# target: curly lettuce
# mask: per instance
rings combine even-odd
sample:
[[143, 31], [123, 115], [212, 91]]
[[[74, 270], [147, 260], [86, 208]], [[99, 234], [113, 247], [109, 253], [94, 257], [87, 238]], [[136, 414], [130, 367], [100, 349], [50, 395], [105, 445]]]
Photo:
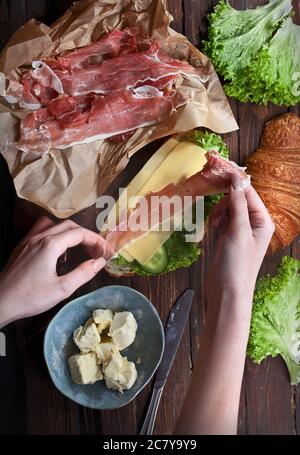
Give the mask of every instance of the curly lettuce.
[[[204, 132], [196, 130], [190, 135], [189, 139], [194, 142], [205, 150], [214, 150], [218, 152], [224, 158], [229, 159], [229, 150], [228, 148], [222, 139], [218, 134], [208, 132]], [[206, 220], [214, 206], [222, 199], [224, 195], [223, 193], [219, 193], [211, 196], [206, 196], [204, 200], [204, 215]]]
[[254, 362], [259, 363], [268, 356], [274, 357], [280, 354], [285, 361], [290, 375], [291, 384], [298, 384], [300, 381], [300, 274], [300, 261], [286, 255], [282, 260], [276, 276], [272, 277], [268, 276], [258, 280], [254, 296], [253, 309], [250, 334], [248, 346], [248, 354]]
[[294, 24], [291, 18], [287, 18], [271, 40], [269, 46], [265, 45], [253, 60], [251, 65], [247, 70], [247, 74], [239, 80], [235, 80], [225, 87], [225, 91], [229, 95], [245, 102], [253, 102], [266, 104], [270, 101], [275, 104], [290, 106], [296, 104], [300, 101], [300, 26]]
[[[197, 261], [202, 252], [197, 243], [187, 242], [185, 240], [186, 232], [180, 231], [175, 231], [164, 244], [167, 250], [168, 256], [168, 263], [165, 269], [162, 273], [166, 273], [190, 266]], [[157, 273], [153, 273], [146, 271], [140, 263], [136, 260], [129, 262], [120, 255], [112, 261], [117, 265], [123, 267], [128, 267], [138, 275], [143, 276], [148, 276], [157, 275]]]
[[271, 0], [266, 5], [251, 9], [240, 11], [235, 10], [227, 1], [221, 0], [209, 18], [208, 41], [204, 43], [204, 50], [211, 59], [216, 69], [224, 78], [226, 82], [224, 88], [226, 93], [242, 102], [255, 102], [261, 104], [266, 104], [270, 101], [276, 104], [290, 106], [300, 101], [300, 63], [299, 59], [300, 37], [300, 27], [293, 22], [290, 16], [292, 11], [292, 0]]

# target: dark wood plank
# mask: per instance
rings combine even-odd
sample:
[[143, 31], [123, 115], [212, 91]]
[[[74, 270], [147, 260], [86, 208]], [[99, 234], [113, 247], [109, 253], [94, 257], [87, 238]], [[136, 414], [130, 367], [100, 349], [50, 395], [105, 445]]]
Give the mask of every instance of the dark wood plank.
[[[296, 434], [300, 436], [300, 389], [299, 385], [296, 387], [294, 387], [293, 404], [295, 408], [295, 418]], [[292, 246], [292, 253], [293, 257], [300, 258], [300, 241], [298, 238], [298, 241], [295, 241]], [[300, 18], [300, 13], [299, 15]], [[300, 12], [300, 8], [299, 11]]]
[[[0, 382], [1, 386], [0, 403], [0, 434], [25, 434], [27, 429], [25, 410], [25, 396], [23, 370], [21, 366], [19, 349], [16, 340], [16, 333], [14, 325], [11, 324], [0, 331], [5, 334], [6, 341], [6, 356], [0, 358]], [[0, 240], [0, 272], [5, 264], [13, 247], [13, 238], [12, 231], [13, 217], [15, 198], [15, 193], [12, 180], [10, 176], [5, 162], [0, 154]], [[14, 412], [18, 408], [18, 413]]]
[[173, 17], [172, 28], [173, 28], [180, 33], [184, 33], [184, 0], [168, 0], [168, 5], [169, 11], [172, 15]]
[[[44, 315], [17, 324], [27, 403], [27, 426], [29, 434], [130, 434], [138, 432], [147, 406], [151, 385], [147, 386], [137, 399], [127, 406], [115, 411], [98, 412], [80, 407], [66, 399], [54, 388], [47, 373], [41, 350], [43, 333], [48, 322], [59, 307]], [[115, 283], [128, 285], [144, 293], [154, 303], [164, 322], [170, 308], [180, 293], [188, 286], [193, 287], [196, 293], [189, 324], [186, 330], [162, 398], [155, 429], [156, 434], [172, 434], [189, 381], [193, 365], [196, 361], [201, 331], [205, 321], [205, 305], [204, 284], [206, 272], [214, 251], [215, 238], [205, 238], [203, 246], [203, 254], [198, 263], [188, 270], [179, 271], [165, 276], [145, 279], [138, 277], [117, 280], [103, 273], [77, 291], [75, 296], [89, 292], [101, 286]], [[268, 359], [259, 367], [247, 359], [241, 400], [239, 422], [239, 433], [258, 434], [293, 434], [300, 431], [300, 401], [299, 388], [290, 387], [285, 366], [279, 357], [278, 359]], [[229, 134], [224, 137], [231, 149], [231, 158], [242, 164], [248, 154], [253, 152], [258, 145], [264, 122], [273, 116], [286, 110], [274, 106], [262, 107], [241, 104], [230, 100], [234, 114], [240, 125], [240, 131]], [[71, 0], [20, 0], [0, 0], [0, 47], [5, 44], [13, 32], [29, 18], [35, 17], [49, 24], [63, 13], [72, 2]], [[206, 32], [207, 27], [206, 14], [211, 11], [217, 0], [169, 0], [169, 9], [174, 18], [173, 27], [178, 31], [186, 34], [195, 45], [199, 45]], [[16, 199], [14, 240], [10, 238], [10, 248], [17, 242], [44, 211], [25, 201]], [[112, 194], [130, 180], [158, 147], [160, 142], [147, 147], [132, 159], [129, 166], [109, 189]], [[283, 253], [300, 258], [299, 239], [292, 247], [265, 260], [261, 273], [274, 273]], [[92, 207], [74, 216], [74, 220], [88, 228], [96, 230], [96, 208]], [[69, 252], [67, 263], [61, 266], [61, 272], [67, 272], [84, 258], [84, 252], [79, 248]], [[255, 6], [264, 0], [236, 0], [233, 4], [239, 8]], [[7, 239], [12, 221], [8, 222], [3, 232], [2, 217], [0, 227]], [[0, 161], [0, 176], [4, 175], [9, 182], [7, 170]], [[5, 195], [5, 201], [13, 201], [13, 190]], [[295, 1], [298, 14], [295, 20], [299, 20], [300, 4]], [[11, 407], [17, 408], [13, 401]]]

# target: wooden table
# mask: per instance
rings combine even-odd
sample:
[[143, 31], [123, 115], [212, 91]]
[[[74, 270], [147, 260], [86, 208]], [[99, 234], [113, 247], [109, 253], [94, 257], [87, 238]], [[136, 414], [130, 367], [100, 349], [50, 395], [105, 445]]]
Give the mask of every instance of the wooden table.
[[[1, 365], [0, 432], [7, 433], [51, 434], [133, 434], [138, 431], [147, 405], [151, 384], [129, 405], [119, 410], [100, 412], [78, 406], [59, 393], [53, 385], [47, 372], [42, 353], [42, 345], [44, 330], [57, 308], [45, 314], [16, 324], [16, 333], [13, 326], [7, 329], [8, 357], [0, 360]], [[164, 321], [177, 296], [187, 287], [195, 288], [196, 295], [188, 325], [186, 329], [160, 405], [155, 430], [156, 434], [171, 434], [182, 405], [182, 400], [187, 389], [199, 346], [199, 338], [204, 322], [204, 277], [212, 256], [214, 244], [213, 240], [204, 244], [204, 252], [199, 261], [189, 269], [185, 269], [159, 277], [149, 278], [136, 277], [116, 280], [103, 273], [79, 290], [74, 296], [81, 295], [108, 284], [124, 284], [141, 291], [154, 303]], [[289, 385], [287, 370], [281, 358], [265, 360], [259, 367], [247, 359], [240, 405], [239, 434], [300, 434], [300, 389]], [[13, 186], [5, 164], [1, 158], [0, 174], [1, 262], [2, 266], [12, 247], [26, 232], [43, 211], [37, 207], [14, 196]], [[265, 121], [280, 113], [287, 112], [285, 108], [272, 106], [260, 107], [231, 101], [232, 110], [240, 126], [240, 131], [226, 135], [225, 139], [231, 150], [231, 158], [240, 163], [257, 148]], [[35, 17], [49, 24], [63, 13], [73, 0], [0, 0], [0, 46], [4, 46], [12, 33], [28, 19]], [[174, 17], [173, 27], [187, 36], [194, 45], [199, 45], [207, 27], [206, 16], [217, 0], [169, 0], [169, 8]], [[130, 165], [115, 182], [114, 187], [126, 184], [157, 148], [156, 143], [139, 152], [131, 161]], [[265, 260], [261, 274], [274, 273], [282, 255], [287, 253], [300, 258], [300, 245], [297, 239], [293, 245]], [[72, 218], [80, 224], [95, 231], [95, 207], [92, 206]], [[72, 269], [83, 257], [80, 248], [70, 252], [64, 271]], [[251, 0], [238, 0], [230, 2], [241, 8], [255, 6], [263, 1]], [[297, 5], [298, 23], [300, 23], [300, 4], [296, 1]], [[289, 109], [296, 112], [296, 108]]]

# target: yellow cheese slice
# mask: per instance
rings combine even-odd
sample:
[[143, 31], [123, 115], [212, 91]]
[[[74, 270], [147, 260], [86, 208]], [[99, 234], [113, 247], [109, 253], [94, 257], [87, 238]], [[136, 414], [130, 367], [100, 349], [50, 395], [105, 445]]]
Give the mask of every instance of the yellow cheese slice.
[[131, 255], [130, 254], [126, 249], [124, 249], [119, 252], [119, 253], [125, 260], [129, 262], [133, 262], [134, 261], [134, 257]]
[[197, 145], [186, 141], [178, 144], [168, 155], [157, 169], [151, 176], [136, 195], [143, 196], [151, 192], [158, 191], [171, 183], [177, 184], [177, 183], [190, 177], [202, 169], [206, 162], [206, 158], [205, 157], [206, 151]]
[[[158, 191], [171, 183], [177, 183], [201, 171], [206, 162], [205, 155], [206, 151], [193, 143], [183, 142], [177, 145], [156, 170], [137, 194], [142, 197], [150, 192]], [[122, 250], [121, 254], [125, 259], [130, 260], [136, 259], [140, 264], [145, 264], [167, 240], [174, 231], [166, 232], [150, 232], [133, 242]]]
[[[151, 177], [157, 170], [163, 162], [172, 151], [179, 143], [176, 139], [171, 138], [161, 146], [147, 162], [141, 170], [133, 179], [127, 187], [127, 197], [128, 201], [133, 197], [139, 195], [141, 189]], [[118, 224], [119, 206], [119, 199], [111, 210], [116, 210], [116, 221]], [[112, 223], [114, 223], [114, 220], [112, 216], [111, 223], [109, 221], [109, 214], [108, 216], [108, 229], [112, 228]]]
[[156, 232], [150, 231], [142, 237], [137, 239], [119, 253], [128, 261], [131, 262], [135, 259], [141, 264], [144, 264], [152, 258], [152, 257], [159, 249], [168, 239], [171, 235], [173, 231], [168, 231]]

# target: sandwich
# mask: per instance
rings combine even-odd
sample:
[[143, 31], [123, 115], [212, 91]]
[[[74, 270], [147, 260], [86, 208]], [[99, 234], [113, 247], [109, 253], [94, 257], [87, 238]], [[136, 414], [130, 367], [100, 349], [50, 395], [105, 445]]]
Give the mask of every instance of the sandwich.
[[[174, 208], [166, 215], [162, 215], [163, 211], [160, 207], [158, 225], [151, 226], [149, 230], [142, 229], [132, 230], [129, 223], [133, 219], [137, 219], [141, 204], [141, 199], [148, 201], [151, 208], [150, 198], [166, 196], [170, 199], [174, 196], [180, 197], [183, 202], [185, 196], [190, 196], [190, 204], [194, 210], [199, 197], [204, 197], [204, 220], [208, 217], [211, 210], [229, 188], [232, 174], [239, 173], [245, 188], [250, 182], [250, 177], [244, 172], [245, 170], [229, 160], [229, 151], [219, 135], [213, 133], [197, 131], [193, 131], [185, 135], [179, 135], [172, 137], [163, 144], [144, 166], [126, 188], [126, 205], [120, 211], [120, 198], [111, 209], [107, 218], [105, 228], [101, 228], [101, 233], [115, 253], [111, 259], [107, 262], [106, 269], [111, 275], [118, 276], [142, 275], [140, 276], [156, 275], [173, 271], [190, 265], [197, 261], [201, 253], [200, 243], [204, 234], [203, 228], [194, 241], [187, 241], [187, 235], [192, 233], [186, 230], [186, 212], [184, 208], [176, 212]], [[148, 212], [149, 219], [153, 215], [154, 209], [150, 208]], [[176, 228], [181, 220], [181, 229]], [[127, 227], [123, 227], [125, 219]]]

